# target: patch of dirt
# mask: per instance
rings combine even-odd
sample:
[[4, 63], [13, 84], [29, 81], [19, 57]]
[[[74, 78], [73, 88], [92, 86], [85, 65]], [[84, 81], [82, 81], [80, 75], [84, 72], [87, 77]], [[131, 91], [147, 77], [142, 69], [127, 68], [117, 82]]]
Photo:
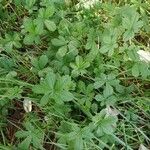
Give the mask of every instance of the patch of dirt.
[[14, 103], [14, 107], [13, 108], [8, 110], [8, 114], [9, 114], [7, 118], [7, 123], [8, 121], [6, 128], [6, 136], [10, 143], [14, 143], [16, 141], [15, 136], [16, 131], [21, 128], [24, 114], [24, 111], [22, 106], [22, 102], [20, 101], [14, 100], [13, 103]]

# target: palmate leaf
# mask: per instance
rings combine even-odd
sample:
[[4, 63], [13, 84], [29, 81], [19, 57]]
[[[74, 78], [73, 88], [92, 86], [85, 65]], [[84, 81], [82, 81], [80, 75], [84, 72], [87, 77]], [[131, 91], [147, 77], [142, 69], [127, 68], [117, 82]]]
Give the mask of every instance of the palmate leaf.
[[106, 117], [103, 119], [102, 120], [100, 123], [103, 128], [107, 127], [105, 128], [110, 127], [112, 126], [112, 125], [116, 123], [117, 120], [113, 117], [111, 116], [107, 116], [109, 117]]
[[71, 80], [71, 77], [68, 75], [67, 75], [60, 77], [60, 75], [57, 79], [57, 81], [55, 85], [55, 90], [58, 91], [65, 90], [69, 90], [73, 84]]
[[87, 61], [89, 60], [83, 60], [82, 56], [80, 56], [78, 55], [75, 59], [75, 63], [70, 63], [70, 65], [73, 70], [72, 69], [72, 74], [75, 78], [76, 77], [80, 75], [82, 75], [86, 73], [86, 67], [87, 69], [90, 65], [91, 64]]
[[41, 84], [36, 85], [32, 88], [33, 92], [39, 94], [47, 94], [52, 92], [53, 91], [56, 80], [56, 77], [54, 73], [51, 72], [47, 74], [45, 80], [43, 80], [39, 83]]
[[68, 91], [63, 90], [65, 91], [60, 92], [57, 94], [55, 94], [55, 98], [58, 102], [60, 100], [64, 102], [73, 100], [74, 97], [72, 93]]
[[55, 8], [54, 5], [49, 5], [45, 8], [43, 8], [39, 9], [39, 12], [38, 17], [43, 19], [47, 19], [52, 16], [53, 16], [54, 12], [55, 12]]
[[21, 41], [19, 33], [14, 32], [13, 34], [5, 34], [5, 38], [0, 38], [0, 43], [2, 47], [3, 50], [3, 47], [5, 51], [9, 53], [11, 53], [14, 48], [21, 48], [22, 44], [21, 46], [20, 39]]
[[29, 45], [30, 45], [35, 41], [33, 40], [37, 37], [33, 34], [26, 34], [24, 40], [24, 44]]
[[35, 85], [32, 89], [33, 92], [37, 94], [45, 94], [50, 93], [50, 89], [48, 85], [45, 81], [40, 81], [42, 82], [38, 85]]
[[108, 135], [113, 133], [117, 122], [117, 117], [115, 116], [106, 116], [106, 112], [103, 108], [100, 113], [95, 115], [93, 118], [93, 122], [95, 126], [96, 130], [97, 129], [96, 131], [99, 136], [103, 136]]
[[143, 22], [141, 21], [139, 21], [139, 14], [136, 12], [133, 13], [128, 16], [126, 16], [123, 18], [122, 25], [126, 30], [124, 34], [123, 33], [123, 37], [124, 41], [126, 41], [133, 38], [135, 34], [135, 32], [136, 34], [143, 25]]
[[40, 82], [40, 84], [36, 85], [32, 88], [33, 92], [38, 94], [42, 94], [44, 95], [41, 99], [40, 103], [42, 106], [47, 104], [48, 103], [50, 99], [54, 99], [56, 103], [62, 104], [64, 102], [73, 100], [74, 97], [72, 93], [70, 92], [69, 91], [72, 85], [72, 82], [70, 76], [66, 76], [68, 75], [62, 77], [58, 76], [55, 76], [57, 75], [51, 72], [47, 74], [45, 79]]
[[24, 18], [23, 23], [23, 27], [22, 25], [23, 28], [22, 33], [27, 33], [25, 32], [34, 33], [35, 25], [32, 19], [30, 18]]
[[57, 103], [61, 103], [60, 104], [64, 102], [73, 100], [74, 97], [72, 93], [70, 92], [69, 91], [70, 88], [72, 83], [71, 80], [72, 79], [68, 76], [62, 76], [64, 77], [60, 77], [57, 81], [55, 85], [55, 87], [53, 97]]
[[114, 49], [117, 48], [118, 45], [115, 43], [114, 44], [112, 43], [113, 44], [104, 45], [101, 47], [100, 52], [103, 54], [107, 52], [110, 52], [108, 53], [110, 57], [114, 52]]
[[[144, 122], [147, 126], [148, 112], [148, 103], [147, 98], [149, 95], [148, 84], [150, 72], [149, 64], [141, 61], [137, 55], [138, 48], [148, 52], [148, 33], [145, 27], [142, 28], [142, 19], [147, 29], [149, 24], [149, 6], [143, 7], [143, 3], [148, 4], [148, 1], [141, 1], [141, 5], [135, 5], [134, 0], [128, 1], [130, 5], [123, 1], [119, 3], [113, 1], [109, 2], [105, 1], [93, 6], [89, 10], [83, 9], [79, 6], [80, 0], [24, 0], [20, 2], [19, 0], [10, 1], [9, 3], [5, 0], [0, 0], [0, 21], [1, 26], [0, 31], [0, 51], [2, 51], [0, 60], [1, 90], [1, 102], [3, 118], [7, 120], [7, 116], [10, 117], [9, 113], [13, 113], [10, 109], [17, 109], [19, 103], [15, 101], [25, 97], [35, 100], [33, 112], [23, 114], [22, 126], [26, 122], [26, 126], [16, 133], [16, 138], [15, 143], [11, 143], [13, 149], [24, 150], [44, 150], [50, 143], [54, 149], [82, 150], [111, 149], [123, 148], [130, 149], [126, 145], [130, 145], [135, 149], [139, 147], [141, 139], [145, 143], [149, 140], [145, 135], [147, 130], [146, 126], [142, 128]], [[5, 135], [5, 120], [1, 119], [2, 129], [1, 133], [2, 137], [2, 144], [7, 145], [9, 141]], [[116, 133], [114, 133], [117, 121], [114, 107], [121, 111]], [[135, 130], [138, 132], [134, 137], [137, 140], [130, 140]], [[111, 136], [116, 134], [121, 142], [118, 142]], [[17, 73], [10, 78], [7, 75], [13, 71]], [[93, 0], [81, 0], [90, 4]], [[67, 122], [62, 130], [62, 121]], [[19, 35], [11, 36], [14, 31]], [[143, 18], [147, 16], [147, 23]], [[136, 88], [141, 86], [141, 91]], [[131, 84], [133, 88], [127, 88]], [[122, 145], [121, 140], [126, 141]], [[140, 130], [136, 130], [136, 124], [139, 129]], [[21, 4], [16, 5], [16, 1]], [[123, 136], [125, 128], [125, 136]], [[77, 84], [76, 88], [74, 83]]]
[[67, 42], [64, 37], [60, 36], [57, 38], [55, 38], [51, 40], [52, 44], [52, 45], [56, 46], [60, 47], [58, 46], [63, 46], [67, 44], [68, 40]]
[[93, 137], [93, 133], [91, 132], [91, 128], [88, 126], [82, 128], [77, 125], [78, 124], [62, 121], [57, 135], [58, 135], [58, 140], [59, 138], [58, 142], [59, 140], [62, 144], [66, 144], [68, 145], [68, 149], [81, 150], [84, 148], [84, 143], [86, 138], [86, 142], [88, 142], [88, 144]]
[[103, 33], [102, 40], [102, 45], [99, 51], [101, 51], [99, 52], [103, 54], [107, 52], [108, 52], [108, 56], [112, 56], [114, 52], [114, 49], [118, 47], [117, 41], [116, 41], [118, 37], [118, 33], [117, 29], [113, 29], [109, 28], [111, 29], [105, 29]]
[[31, 62], [34, 67], [38, 70], [40, 70], [44, 69], [47, 63], [48, 63], [48, 59], [47, 55], [43, 55], [45, 54], [42, 55], [38, 58], [32, 58], [31, 56]]
[[94, 88], [96, 89], [101, 88], [103, 88], [103, 94], [105, 98], [108, 97], [113, 94], [114, 90], [113, 91], [114, 86], [116, 89], [119, 84], [119, 81], [114, 74], [110, 73], [111, 74], [106, 75], [102, 73], [99, 78], [95, 78]]
[[40, 149], [44, 149], [42, 148], [42, 144], [44, 137], [44, 135], [42, 131], [38, 129], [37, 130], [34, 126], [33, 127], [31, 123], [27, 122], [26, 122], [25, 126], [26, 130], [18, 131], [16, 132], [15, 136], [20, 139], [24, 139], [18, 146], [19, 148], [24, 150], [28, 150], [30, 145], [33, 144], [34, 147]]
[[25, 8], [29, 10], [33, 8], [34, 8], [34, 4], [36, 3], [36, 0], [25, 0]]

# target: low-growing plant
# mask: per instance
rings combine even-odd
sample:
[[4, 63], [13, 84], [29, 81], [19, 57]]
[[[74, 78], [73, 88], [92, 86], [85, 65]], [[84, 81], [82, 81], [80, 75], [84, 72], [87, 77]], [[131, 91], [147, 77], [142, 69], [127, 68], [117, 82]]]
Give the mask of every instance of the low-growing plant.
[[48, 150], [52, 149], [83, 150], [101, 150], [105, 149], [116, 150], [124, 149], [131, 150], [145, 150], [150, 148], [150, 114], [150, 55], [149, 42], [150, 30], [149, 26], [150, 18], [150, 2], [147, 0], [132, 0], [120, 1], [86, 0], [11, 0], [13, 1], [0, 0], [0, 109], [0, 149], [5, 150]]

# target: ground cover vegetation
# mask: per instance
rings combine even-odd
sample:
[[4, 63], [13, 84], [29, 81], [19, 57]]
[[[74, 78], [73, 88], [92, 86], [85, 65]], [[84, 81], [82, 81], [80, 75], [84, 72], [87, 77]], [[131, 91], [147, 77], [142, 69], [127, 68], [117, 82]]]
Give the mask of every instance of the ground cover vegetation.
[[0, 0], [0, 149], [3, 150], [66, 150], [138, 150], [148, 150], [150, 147], [150, 47], [150, 0], [80, 0]]

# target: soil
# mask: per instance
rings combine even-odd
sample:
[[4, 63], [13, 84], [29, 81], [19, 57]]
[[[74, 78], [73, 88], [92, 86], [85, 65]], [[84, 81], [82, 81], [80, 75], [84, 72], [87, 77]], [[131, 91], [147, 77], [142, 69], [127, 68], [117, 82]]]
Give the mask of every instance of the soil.
[[15, 136], [16, 131], [20, 129], [22, 127], [22, 123], [24, 115], [24, 111], [22, 106], [22, 102], [20, 101], [14, 100], [13, 102], [14, 106], [13, 109], [9, 109], [8, 112], [9, 116], [8, 114], [7, 120], [6, 133], [7, 140], [8, 139], [9, 139], [9, 143], [13, 144], [16, 141]]

